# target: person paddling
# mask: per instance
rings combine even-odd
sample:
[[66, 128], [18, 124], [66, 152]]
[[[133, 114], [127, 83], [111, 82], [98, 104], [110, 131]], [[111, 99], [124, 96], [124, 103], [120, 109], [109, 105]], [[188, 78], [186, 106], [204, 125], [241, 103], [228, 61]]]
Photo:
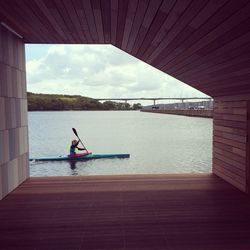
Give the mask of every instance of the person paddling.
[[76, 141], [78, 140], [72, 140], [72, 143], [70, 147], [70, 155], [75, 155], [76, 153], [76, 149], [81, 150], [86, 150], [87, 152], [86, 148], [79, 148], [78, 145], [80, 141], [81, 140]]

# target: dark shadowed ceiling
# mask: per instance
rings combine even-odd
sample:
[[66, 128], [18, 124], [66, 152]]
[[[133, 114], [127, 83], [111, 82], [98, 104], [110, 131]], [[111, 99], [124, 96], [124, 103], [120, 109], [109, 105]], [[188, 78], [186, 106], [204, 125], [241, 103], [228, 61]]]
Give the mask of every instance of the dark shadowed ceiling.
[[23, 37], [25, 43], [35, 43], [96, 44], [111, 44], [180, 80], [196, 88], [213, 97], [218, 96], [245, 93], [250, 93], [250, 0], [244, 0], [106, 0], [0, 0], [0, 21], [7, 25]]

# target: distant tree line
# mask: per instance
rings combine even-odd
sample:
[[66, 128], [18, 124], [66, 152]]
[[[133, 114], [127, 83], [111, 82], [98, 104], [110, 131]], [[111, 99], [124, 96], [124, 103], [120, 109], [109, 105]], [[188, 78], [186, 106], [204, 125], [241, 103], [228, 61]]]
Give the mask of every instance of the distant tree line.
[[128, 103], [121, 103], [109, 101], [102, 103], [92, 98], [80, 96], [81, 95], [68, 95], [46, 94], [38, 94], [29, 92], [27, 93], [28, 103], [28, 111], [57, 110], [138, 110], [142, 108], [141, 103], [133, 104], [132, 106]]

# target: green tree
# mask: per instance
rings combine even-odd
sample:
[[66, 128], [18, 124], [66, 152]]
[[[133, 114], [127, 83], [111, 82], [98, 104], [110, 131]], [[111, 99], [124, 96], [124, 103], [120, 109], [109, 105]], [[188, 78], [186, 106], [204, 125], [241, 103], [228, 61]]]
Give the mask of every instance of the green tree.
[[140, 103], [136, 103], [135, 105], [134, 103], [132, 109], [134, 110], [138, 110], [142, 109], [142, 105]]

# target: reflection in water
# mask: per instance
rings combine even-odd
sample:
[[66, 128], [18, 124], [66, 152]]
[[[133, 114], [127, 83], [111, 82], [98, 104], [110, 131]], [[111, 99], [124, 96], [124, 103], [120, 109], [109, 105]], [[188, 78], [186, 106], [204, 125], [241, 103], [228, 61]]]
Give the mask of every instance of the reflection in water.
[[78, 173], [76, 169], [76, 161], [72, 160], [70, 162], [69, 160], [70, 167], [72, 171], [72, 175], [74, 176], [78, 175]]

